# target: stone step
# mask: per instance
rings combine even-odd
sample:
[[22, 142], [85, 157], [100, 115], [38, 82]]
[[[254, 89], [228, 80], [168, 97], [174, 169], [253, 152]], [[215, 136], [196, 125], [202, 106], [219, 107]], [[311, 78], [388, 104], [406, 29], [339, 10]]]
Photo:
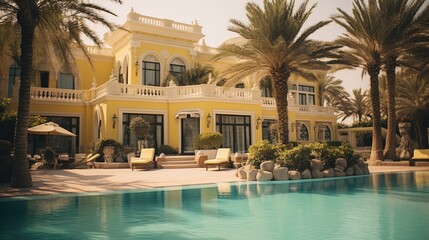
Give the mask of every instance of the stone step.
[[159, 168], [168, 169], [192, 168], [197, 168], [199, 167], [195, 161], [195, 156], [192, 156], [188, 155], [186, 156], [167, 156], [163, 158], [157, 158], [157, 163]]
[[158, 161], [158, 164], [165, 165], [169, 165], [174, 164], [178, 165], [183, 164], [195, 164], [197, 163], [193, 160], [175, 160], [171, 161], [169, 160], [167, 161]]
[[162, 164], [158, 164], [158, 168], [165, 169], [174, 169], [191, 168], [196, 168], [200, 167], [198, 165], [194, 163], [195, 164]]

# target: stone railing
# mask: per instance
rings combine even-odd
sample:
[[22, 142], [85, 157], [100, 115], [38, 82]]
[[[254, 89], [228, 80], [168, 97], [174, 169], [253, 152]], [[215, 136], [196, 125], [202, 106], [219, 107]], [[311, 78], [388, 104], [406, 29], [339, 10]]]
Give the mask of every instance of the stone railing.
[[[246, 99], [250, 100], [254, 99], [254, 95], [252, 94], [252, 90], [247, 89], [235, 88], [230, 88], [216, 87], [215, 90], [215, 95], [221, 97], [231, 98], [242, 99]], [[257, 90], [259, 93], [260, 95], [260, 92], [261, 91]]]
[[276, 102], [274, 98], [271, 98], [263, 97], [261, 98], [263, 107], [271, 107], [275, 108], [276, 106]]
[[218, 52], [219, 51], [215, 48], [204, 45], [198, 45], [194, 47], [194, 50], [201, 53], [205, 54], [216, 55]]
[[315, 106], [305, 105], [296, 105], [297, 111], [302, 112], [315, 113], [319, 113], [334, 114], [334, 108], [332, 107]]
[[127, 17], [128, 17], [128, 21], [129, 20], [137, 21], [143, 24], [150, 25], [158, 27], [162, 27], [169, 28], [181, 31], [198, 33], [202, 33], [202, 27], [196, 23], [194, 24], [187, 24], [176, 22], [172, 20], [168, 19], [161, 19], [148, 16], [141, 15], [135, 12], [130, 12]]
[[72, 90], [66, 89], [48, 88], [32, 87], [30, 93], [30, 95], [31, 99], [38, 100], [56, 101], [67, 102], [82, 102], [85, 100], [84, 97], [84, 90]]
[[[194, 85], [190, 86], [185, 86], [175, 87], [177, 90], [177, 97], [180, 98], [196, 97], [201, 96], [208, 95], [210, 94], [204, 94], [208, 92], [203, 90], [204, 86], [203, 88], [204, 85]], [[172, 92], [173, 97], [174, 96], [174, 92]]]
[[90, 55], [99, 55], [112, 56], [112, 52], [111, 49], [99, 47], [97, 46], [87, 46], [86, 49]]
[[129, 85], [119, 84], [120, 94], [126, 96], [130, 96], [153, 97], [166, 97], [167, 95], [167, 89], [164, 87], [145, 86], [139, 85]]
[[156, 97], [167, 97], [167, 88], [163, 87], [148, 86], [140, 85], [131, 85], [123, 84], [112, 81], [108, 81], [94, 90], [94, 94], [91, 98], [98, 98], [103, 96], [112, 95], [118, 95], [134, 97], [147, 97], [151, 98]]
[[[243, 103], [251, 101], [254, 103], [260, 102], [263, 108], [276, 109], [276, 102], [274, 98], [261, 97], [261, 91], [257, 89], [227, 88], [207, 84], [184, 86], [170, 86], [166, 87], [137, 85], [130, 85], [114, 82], [116, 81], [108, 81], [102, 85], [88, 90], [75, 90], [51, 88], [32, 87], [30, 94], [32, 100], [42, 100], [62, 102], [70, 102], [79, 103], [107, 96], [120, 96], [125, 99], [128, 97], [132, 98], [151, 99], [188, 99], [202, 97], [210, 98], [212, 100], [216, 98], [220, 100], [237, 101], [237, 103]], [[296, 112], [314, 114], [316, 113], [329, 115], [334, 114], [334, 108], [330, 107], [299, 105], [295, 104], [293, 98], [288, 98], [289, 109]], [[14, 96], [18, 96], [18, 90], [19, 83], [15, 85]]]
[[[288, 106], [290, 110], [292, 110], [303, 113], [309, 113], [313, 114], [315, 113], [330, 114], [334, 114], [334, 109], [333, 107], [329, 107], [306, 105], [299, 105], [295, 104], [295, 99], [290, 97], [288, 97]], [[276, 102], [274, 98], [267, 98], [263, 97], [264, 98], [261, 98], [262, 102], [262, 106], [266, 108], [276, 108]]]

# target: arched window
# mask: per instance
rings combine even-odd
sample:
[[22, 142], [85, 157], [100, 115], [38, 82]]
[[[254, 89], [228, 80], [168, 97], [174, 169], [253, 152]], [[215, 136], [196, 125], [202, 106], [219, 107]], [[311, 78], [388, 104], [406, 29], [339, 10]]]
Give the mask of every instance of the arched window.
[[260, 81], [260, 89], [262, 93], [262, 97], [267, 97], [272, 98], [273, 96], [273, 86], [272, 81], [270, 77], [266, 77]]
[[315, 125], [315, 129], [317, 129], [317, 140], [320, 141], [331, 141], [331, 131], [328, 125], [324, 124], [321, 125], [317, 127]]
[[299, 141], [309, 141], [309, 133], [308, 129], [306, 125], [301, 123], [300, 125], [298, 138]]
[[64, 72], [60, 72], [59, 82], [58, 87], [62, 89], [75, 89], [75, 79], [73, 74], [71, 73]]
[[325, 125], [324, 134], [324, 140], [326, 141], [330, 141], [332, 140], [331, 135], [331, 131], [329, 127], [330, 126]]
[[171, 75], [175, 77], [176, 79], [180, 79], [180, 76], [184, 73], [186, 72], [185, 62], [179, 58], [174, 58], [170, 63], [170, 67], [169, 71]]
[[245, 84], [243, 83], [239, 83], [235, 85], [235, 88], [240, 88], [244, 89], [245, 88]]
[[123, 73], [122, 68], [123, 67], [119, 66], [118, 71], [118, 83], [124, 83], [124, 77]]
[[160, 65], [157, 58], [156, 57], [152, 55], [148, 55], [143, 59], [142, 64], [142, 69], [143, 85], [156, 86], [160, 86]]
[[21, 68], [18, 65], [14, 64], [9, 68], [8, 86], [7, 93], [8, 98], [13, 96], [13, 87], [15, 83], [15, 79], [20, 77]]

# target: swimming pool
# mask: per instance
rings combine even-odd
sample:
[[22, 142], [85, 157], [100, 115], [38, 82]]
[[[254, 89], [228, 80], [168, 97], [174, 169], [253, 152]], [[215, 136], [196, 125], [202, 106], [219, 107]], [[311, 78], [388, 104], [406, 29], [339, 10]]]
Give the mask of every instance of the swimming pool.
[[113, 192], [99, 195], [93, 194], [33, 197], [20, 199], [14, 198], [0, 198], [0, 239], [172, 239], [176, 240], [185, 239], [426, 239], [429, 234], [429, 171], [418, 171], [332, 179], [258, 183], [224, 183], [213, 185], [168, 188], [151, 190]]

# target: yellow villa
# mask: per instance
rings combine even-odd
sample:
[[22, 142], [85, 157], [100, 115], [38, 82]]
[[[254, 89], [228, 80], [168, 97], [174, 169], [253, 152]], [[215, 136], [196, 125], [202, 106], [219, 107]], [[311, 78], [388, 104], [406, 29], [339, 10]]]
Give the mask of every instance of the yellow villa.
[[[150, 145], [156, 148], [162, 145], [169, 145], [177, 149], [180, 154], [194, 153], [193, 138], [200, 133], [214, 131], [222, 133], [224, 138], [223, 147], [231, 148], [232, 152], [246, 152], [249, 146], [263, 139], [273, 140], [270, 125], [274, 123], [277, 117], [275, 102], [269, 84], [261, 84], [255, 79], [245, 79], [235, 87], [225, 88], [211, 81], [207, 84], [183, 86], [177, 86], [171, 83], [162, 84], [168, 74], [181, 73], [197, 64], [213, 67], [217, 73], [230, 66], [229, 60], [211, 61], [217, 50], [204, 44], [202, 28], [198, 23], [188, 24], [141, 15], [131, 10], [122, 28], [128, 31], [119, 29], [105, 35], [106, 48], [88, 47], [93, 63], [93, 69], [82, 53], [76, 53], [76, 71], [72, 73], [52, 64], [40, 62], [36, 68], [35, 80], [31, 90], [31, 104], [30, 111], [32, 115], [41, 115], [75, 133], [77, 137], [73, 140], [65, 140], [59, 143], [64, 152], [88, 153], [91, 144], [104, 137], [114, 138], [121, 143], [136, 149], [137, 141], [136, 137], [129, 129], [130, 120], [140, 115], [151, 123]], [[329, 141], [336, 140], [336, 117], [332, 107], [320, 106], [317, 99], [318, 89], [317, 83], [291, 76], [290, 81], [289, 108], [290, 140], [306, 143], [317, 141]], [[12, 108], [16, 109], [18, 100], [19, 67], [13, 64], [10, 68], [8, 81], [2, 81], [3, 97], [12, 97]], [[35, 152], [36, 143], [30, 143], [29, 151]], [[237, 41], [236, 37], [226, 41]]]

